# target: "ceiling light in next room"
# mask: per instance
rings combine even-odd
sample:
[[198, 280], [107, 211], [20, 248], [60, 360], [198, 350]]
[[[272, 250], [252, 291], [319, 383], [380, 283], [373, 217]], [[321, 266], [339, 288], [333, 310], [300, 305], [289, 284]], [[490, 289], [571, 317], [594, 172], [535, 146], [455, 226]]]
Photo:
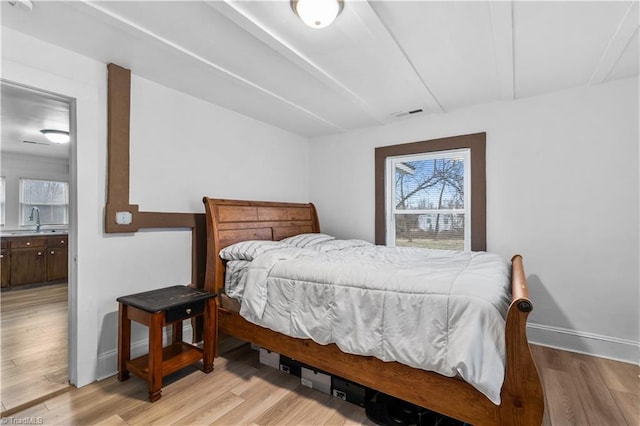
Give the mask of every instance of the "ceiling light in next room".
[[29, 0], [11, 0], [13, 1], [8, 1], [8, 4], [15, 7], [21, 7], [30, 11], [34, 10], [33, 9], [33, 3]]
[[318, 29], [327, 27], [333, 22], [342, 10], [344, 6], [343, 0], [291, 0], [291, 6], [294, 11], [307, 26]]
[[60, 130], [44, 129], [40, 131], [50, 142], [60, 144], [68, 143], [70, 140], [69, 132]]

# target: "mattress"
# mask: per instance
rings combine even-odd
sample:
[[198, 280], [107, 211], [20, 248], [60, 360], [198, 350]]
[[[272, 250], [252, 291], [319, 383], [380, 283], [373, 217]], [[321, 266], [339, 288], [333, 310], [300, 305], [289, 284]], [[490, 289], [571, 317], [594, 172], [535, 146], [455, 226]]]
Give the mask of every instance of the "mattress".
[[459, 376], [488, 397], [494, 404], [499, 404], [505, 368], [505, 319], [510, 301], [510, 264], [496, 255], [483, 252], [466, 252], [375, 246], [361, 241], [333, 240], [307, 248], [288, 247], [270, 250], [247, 263], [232, 265], [227, 294], [241, 300], [240, 314], [250, 322], [296, 338], [309, 338], [320, 344], [335, 343], [343, 352], [375, 357], [384, 361], [395, 361], [450, 377]]

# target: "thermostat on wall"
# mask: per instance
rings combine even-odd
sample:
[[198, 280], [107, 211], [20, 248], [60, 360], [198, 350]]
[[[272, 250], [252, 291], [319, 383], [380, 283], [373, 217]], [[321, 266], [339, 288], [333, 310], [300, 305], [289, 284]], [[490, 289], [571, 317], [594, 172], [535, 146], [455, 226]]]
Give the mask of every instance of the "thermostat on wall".
[[132, 216], [131, 212], [127, 211], [118, 211], [120, 212], [116, 212], [116, 223], [120, 225], [128, 225], [132, 223]]

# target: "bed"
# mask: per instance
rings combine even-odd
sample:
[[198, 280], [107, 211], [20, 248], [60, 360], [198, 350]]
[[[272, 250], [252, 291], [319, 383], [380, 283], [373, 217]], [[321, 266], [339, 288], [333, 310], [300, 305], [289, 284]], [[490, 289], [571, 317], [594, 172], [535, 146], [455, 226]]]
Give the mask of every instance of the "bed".
[[457, 419], [476, 425], [539, 425], [542, 421], [544, 402], [542, 388], [526, 337], [526, 320], [532, 309], [521, 256], [517, 255], [512, 258], [510, 280], [511, 293], [503, 323], [504, 337], [504, 375], [498, 398], [498, 404], [458, 375], [450, 377], [395, 361], [384, 361], [374, 356], [356, 355], [342, 351], [335, 343], [319, 344], [310, 339], [292, 337], [249, 321], [240, 315], [241, 304], [224, 293], [226, 263], [219, 255], [222, 250], [243, 241], [256, 240], [277, 241], [303, 234], [320, 232], [317, 214], [313, 204], [264, 202], [205, 198], [207, 237], [207, 254], [205, 288], [220, 295], [216, 299], [218, 323], [215, 340], [222, 335], [234, 336], [336, 375]]

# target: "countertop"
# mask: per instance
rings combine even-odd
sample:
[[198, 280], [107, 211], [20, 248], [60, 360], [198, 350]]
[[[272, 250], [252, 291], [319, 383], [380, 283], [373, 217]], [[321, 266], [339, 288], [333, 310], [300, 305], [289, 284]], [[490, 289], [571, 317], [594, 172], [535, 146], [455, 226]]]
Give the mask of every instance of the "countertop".
[[59, 229], [45, 229], [38, 232], [34, 230], [12, 230], [0, 231], [0, 237], [6, 238], [7, 237], [23, 237], [44, 236], [67, 235], [69, 230]]

